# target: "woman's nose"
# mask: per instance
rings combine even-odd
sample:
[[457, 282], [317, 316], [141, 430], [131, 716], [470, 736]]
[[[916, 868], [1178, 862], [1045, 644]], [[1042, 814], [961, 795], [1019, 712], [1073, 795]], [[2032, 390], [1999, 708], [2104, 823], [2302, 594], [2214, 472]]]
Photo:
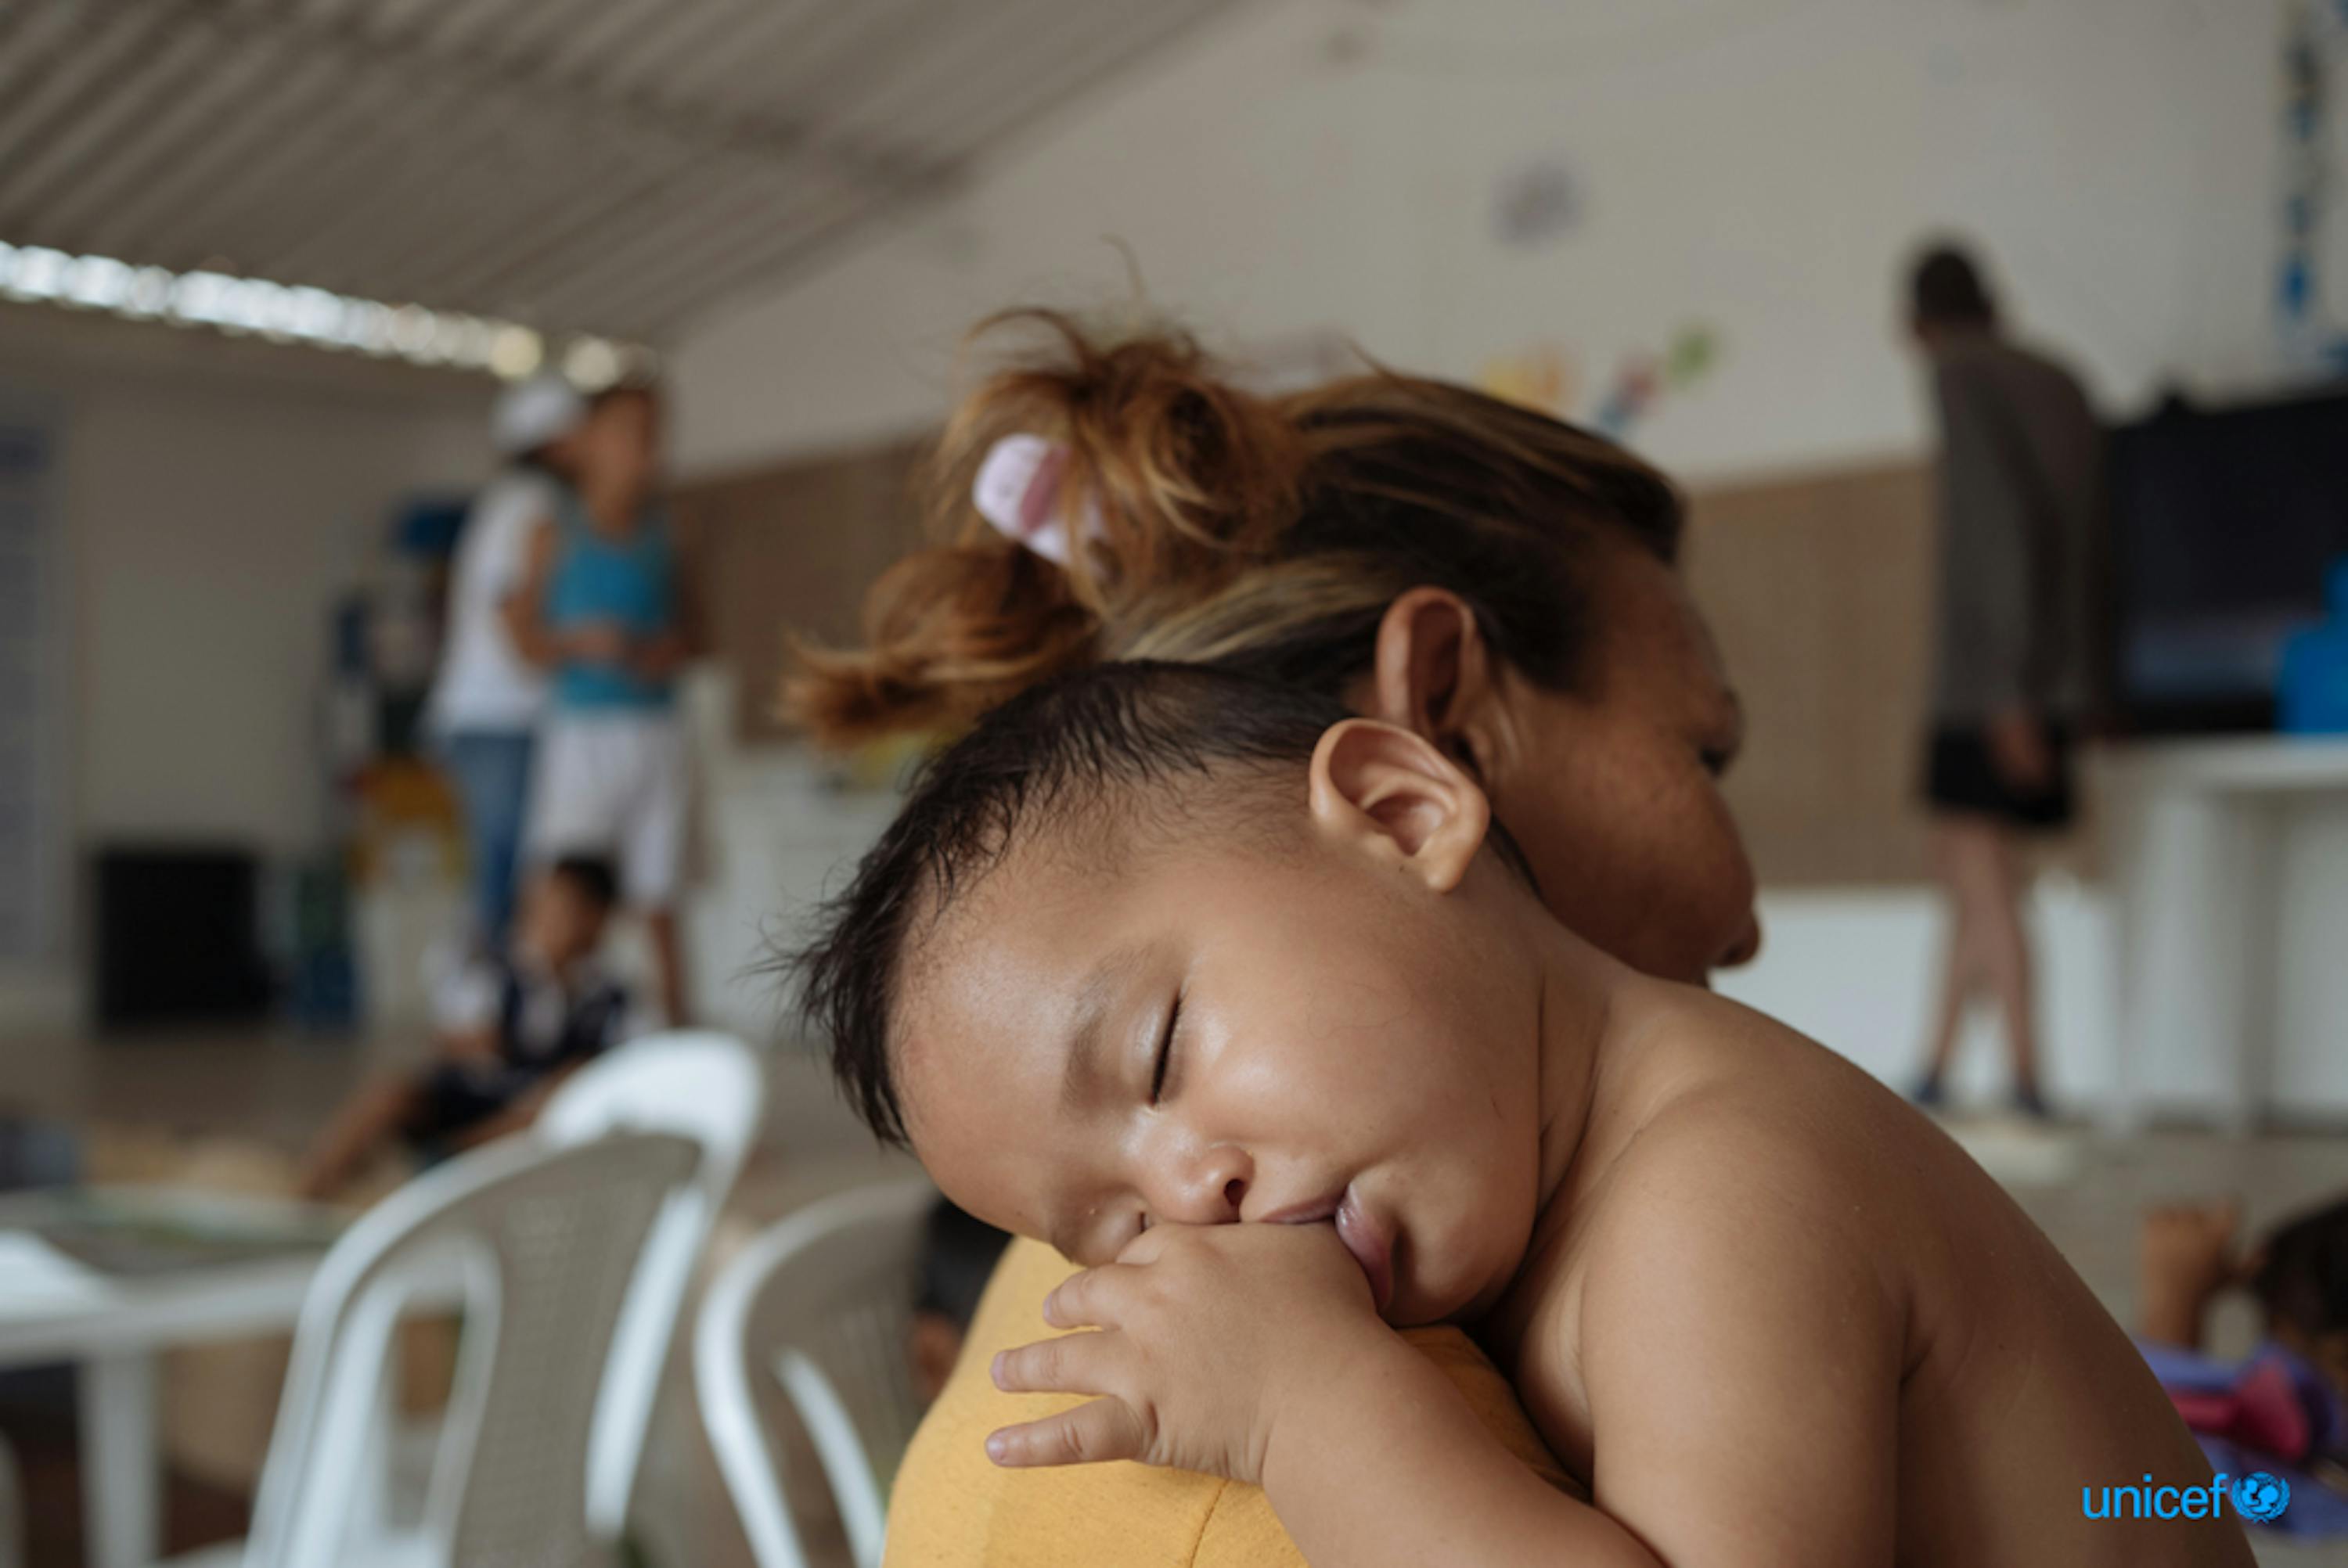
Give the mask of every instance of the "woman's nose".
[[1756, 916], [1748, 913], [1742, 927], [1729, 947], [1724, 950], [1715, 966], [1723, 968], [1738, 967], [1750, 962], [1756, 958], [1762, 945], [1762, 928]]

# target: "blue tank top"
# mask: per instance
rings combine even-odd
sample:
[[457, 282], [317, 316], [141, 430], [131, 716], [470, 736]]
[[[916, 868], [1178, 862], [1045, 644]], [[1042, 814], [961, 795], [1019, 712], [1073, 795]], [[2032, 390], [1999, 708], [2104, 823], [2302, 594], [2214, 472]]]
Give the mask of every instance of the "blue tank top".
[[[596, 528], [578, 496], [565, 488], [557, 506], [558, 553], [547, 590], [545, 616], [556, 631], [600, 621], [616, 622], [638, 638], [650, 638], [675, 627], [675, 559], [665, 514], [649, 508], [628, 536], [617, 538]], [[673, 682], [645, 680], [624, 665], [566, 661], [556, 668], [551, 688], [555, 707], [571, 710], [664, 710], [673, 704]]]
[[2348, 734], [2348, 556], [2331, 562], [2324, 578], [2329, 619], [2295, 635], [2285, 643], [2278, 676], [2278, 727], [2288, 733]]

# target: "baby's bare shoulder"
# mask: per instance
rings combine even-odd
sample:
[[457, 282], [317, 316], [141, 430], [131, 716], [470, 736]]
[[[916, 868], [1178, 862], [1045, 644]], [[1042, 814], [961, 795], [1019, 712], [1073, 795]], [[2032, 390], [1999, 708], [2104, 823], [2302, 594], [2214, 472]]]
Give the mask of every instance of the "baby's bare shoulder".
[[[1739, 1062], [1715, 1073], [1692, 1069], [1646, 1109], [1586, 1215], [1590, 1262], [1600, 1266], [1609, 1253], [1664, 1252], [1749, 1260], [1758, 1252], [1797, 1245], [1815, 1258], [1835, 1249], [1883, 1259], [1894, 1255], [1916, 1222], [1913, 1173], [1901, 1171], [1897, 1138], [1888, 1139], [1880, 1117], [1901, 1114], [1896, 1101], [1879, 1108], [1852, 1103], [1838, 1072], [1814, 1073], [1807, 1051], [1795, 1051], [1752, 1068]], [[1770, 1041], [1737, 1043], [1767, 1050]]]
[[1694, 1221], [1725, 1213], [1746, 1222], [1768, 1214], [1816, 1217], [1840, 1207], [1855, 1173], [1846, 1152], [1797, 1117], [1787, 1115], [1729, 1083], [1684, 1094], [1646, 1120], [1624, 1149], [1607, 1194], [1612, 1206], [1650, 1225], [1680, 1218]]

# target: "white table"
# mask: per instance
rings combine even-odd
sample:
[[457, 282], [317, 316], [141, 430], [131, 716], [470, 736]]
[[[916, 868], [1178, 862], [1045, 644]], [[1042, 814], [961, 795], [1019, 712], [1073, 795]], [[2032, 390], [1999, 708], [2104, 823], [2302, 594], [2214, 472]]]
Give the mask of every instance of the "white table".
[[2288, 806], [2317, 796], [2348, 797], [2348, 738], [2258, 735], [2130, 743], [2113, 749], [2111, 783], [2120, 907], [2120, 1033], [2115, 1088], [2106, 1116], [2115, 1131], [2134, 1131], [2146, 1120], [2142, 1063], [2188, 1061], [2218, 1051], [2227, 1057], [2225, 1125], [2246, 1132], [2261, 1117], [2271, 1088], [2279, 868]]
[[[87, 1557], [93, 1568], [149, 1568], [161, 1554], [160, 1464], [157, 1433], [157, 1362], [160, 1352], [173, 1346], [288, 1330], [294, 1325], [324, 1247], [320, 1244], [271, 1257], [126, 1275], [102, 1273], [54, 1248], [31, 1228], [57, 1217], [74, 1199], [36, 1194], [0, 1201], [0, 1368], [66, 1362], [77, 1364]], [[154, 1213], [170, 1209], [254, 1229], [279, 1224], [316, 1228], [316, 1213], [291, 1204], [156, 1189], [119, 1194]]]

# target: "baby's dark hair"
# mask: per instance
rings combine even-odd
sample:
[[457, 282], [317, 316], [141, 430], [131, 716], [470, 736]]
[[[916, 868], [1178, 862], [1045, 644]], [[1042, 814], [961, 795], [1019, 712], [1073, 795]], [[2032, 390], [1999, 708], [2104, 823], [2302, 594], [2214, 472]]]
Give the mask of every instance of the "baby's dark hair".
[[2296, 1218], [2276, 1229], [2268, 1239], [2250, 1285], [2271, 1322], [2286, 1325], [2310, 1338], [2348, 1330], [2348, 1200]]
[[[813, 939], [783, 959], [808, 1020], [828, 1043], [835, 1080], [860, 1116], [885, 1143], [909, 1143], [892, 1064], [891, 1020], [903, 963], [920, 931], [1006, 856], [1017, 840], [1042, 828], [1088, 825], [1124, 833], [1148, 832], [1226, 805], [1234, 829], [1274, 834], [1288, 817], [1254, 809], [1269, 792], [1291, 790], [1298, 814], [1304, 808], [1303, 774], [1323, 733], [1351, 714], [1336, 701], [1292, 685], [1195, 664], [1131, 661], [1088, 667], [1035, 685], [995, 708], [922, 770], [896, 819], [860, 862], [850, 884], [819, 910]], [[1522, 856], [1495, 822], [1490, 838], [1505, 860], [1529, 883]]]

